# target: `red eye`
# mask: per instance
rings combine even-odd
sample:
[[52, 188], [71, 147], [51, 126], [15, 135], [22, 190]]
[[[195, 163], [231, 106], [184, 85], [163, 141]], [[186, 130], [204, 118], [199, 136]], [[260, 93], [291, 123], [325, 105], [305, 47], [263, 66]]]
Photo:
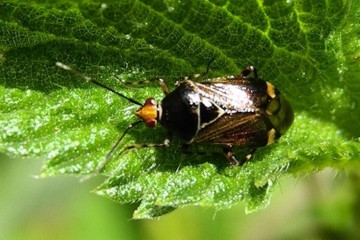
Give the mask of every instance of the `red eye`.
[[150, 119], [152, 120], [148, 120], [146, 123], [147, 126], [153, 128], [156, 126], [157, 122], [155, 119]]
[[145, 105], [147, 106], [151, 105], [152, 106], [156, 104], [154, 98], [148, 98], [145, 102], [144, 106]]

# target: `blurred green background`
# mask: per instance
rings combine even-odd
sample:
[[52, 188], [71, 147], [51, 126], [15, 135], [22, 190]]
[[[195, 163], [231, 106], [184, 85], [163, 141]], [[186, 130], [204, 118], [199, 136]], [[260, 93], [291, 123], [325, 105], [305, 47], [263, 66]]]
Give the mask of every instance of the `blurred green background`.
[[360, 188], [359, 175], [353, 172], [349, 173], [340, 173], [329, 170], [300, 179], [290, 177], [281, 179], [276, 184], [276, 189], [269, 207], [257, 213], [246, 215], [244, 211], [246, 207], [241, 203], [236, 207], [227, 210], [219, 211], [197, 207], [188, 207], [177, 210], [156, 220], [132, 220], [132, 213], [137, 205], [119, 205], [109, 200], [91, 193], [91, 190], [101, 183], [101, 179], [92, 179], [82, 183], [75, 177], [61, 177], [42, 179], [34, 178], [41, 168], [42, 160], [38, 159], [10, 159], [2, 154], [0, 164], [0, 239], [56, 239], [185, 239], [338, 239], [359, 239], [360, 235], [359, 221], [360, 217]]

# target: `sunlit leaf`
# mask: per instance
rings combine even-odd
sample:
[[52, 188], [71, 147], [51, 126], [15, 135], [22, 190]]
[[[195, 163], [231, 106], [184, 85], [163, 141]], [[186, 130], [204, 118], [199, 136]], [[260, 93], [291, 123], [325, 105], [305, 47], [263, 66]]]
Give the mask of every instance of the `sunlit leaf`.
[[[194, 154], [182, 154], [181, 142], [175, 139], [169, 148], [130, 150], [111, 159], [102, 173], [108, 177], [95, 192], [121, 203], [140, 202], [134, 218], [152, 218], [186, 205], [210, 206], [217, 209], [228, 208], [242, 200], [246, 201], [249, 213], [264, 207], [269, 203], [272, 188], [280, 177], [287, 174], [304, 175], [329, 167], [340, 170], [358, 167], [360, 159], [360, 96], [360, 2], [356, 0], [266, 0], [262, 1], [248, 0], [210, 0], [121, 1], [35, 1], [21, 3], [17, 1], [0, 1], [0, 128], [0, 151], [10, 156], [34, 157], [39, 156], [45, 160], [41, 176], [67, 175], [85, 176], [92, 173], [128, 125], [135, 121], [136, 106], [55, 66], [56, 61], [65, 63], [128, 96], [142, 102], [151, 95], [159, 101], [163, 97], [161, 89], [155, 84], [138, 87], [125, 86], [122, 81], [136, 81], [161, 77], [171, 87], [179, 77], [204, 72], [208, 63], [213, 59], [209, 77], [237, 74], [248, 65], [256, 66], [261, 77], [275, 85], [288, 99], [294, 108], [296, 116], [292, 129], [276, 144], [258, 150], [253, 159], [242, 167], [231, 168], [217, 149], [208, 149], [210, 154], [195, 154], [205, 148], [193, 147]], [[153, 130], [141, 125], [127, 134], [120, 147], [136, 143], [162, 143], [167, 132], [159, 127]]]

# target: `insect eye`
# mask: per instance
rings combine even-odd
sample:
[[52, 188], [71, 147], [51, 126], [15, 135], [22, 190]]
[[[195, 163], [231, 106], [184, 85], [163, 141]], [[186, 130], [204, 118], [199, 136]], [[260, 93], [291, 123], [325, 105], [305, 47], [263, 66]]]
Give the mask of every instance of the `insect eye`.
[[144, 105], [147, 106], [152, 106], [156, 105], [156, 103], [155, 99], [151, 97], [152, 98], [149, 98], [146, 100]]
[[156, 119], [151, 119], [147, 121], [146, 120], [146, 124], [145, 122], [146, 126], [147, 126], [151, 128], [154, 128], [155, 127], [157, 123]]

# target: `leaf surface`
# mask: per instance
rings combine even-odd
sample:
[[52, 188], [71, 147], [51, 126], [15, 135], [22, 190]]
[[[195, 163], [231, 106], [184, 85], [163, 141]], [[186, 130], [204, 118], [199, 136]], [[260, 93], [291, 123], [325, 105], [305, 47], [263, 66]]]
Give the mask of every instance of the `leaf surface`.
[[[43, 157], [45, 162], [40, 176], [68, 175], [85, 176], [92, 173], [128, 125], [135, 121], [136, 107], [111, 93], [85, 82], [80, 78], [54, 66], [59, 61], [69, 65], [126, 95], [141, 102], [152, 95], [159, 101], [163, 98], [161, 89], [155, 84], [138, 87], [125, 86], [119, 79], [130, 82], [161, 77], [172, 87], [179, 77], [204, 72], [208, 63], [215, 58], [208, 77], [237, 74], [248, 65], [256, 66], [261, 77], [275, 85], [289, 100], [295, 111], [295, 121], [288, 133], [276, 144], [258, 150], [253, 159], [242, 167], [234, 168], [229, 166], [217, 149], [208, 149], [211, 154], [182, 154], [181, 143], [175, 139], [169, 148], [129, 150], [109, 161], [103, 172], [108, 178], [95, 192], [121, 203], [139, 202], [139, 207], [134, 214], [134, 218], [153, 218], [186, 205], [210, 206], [219, 209], [228, 208], [242, 200], [246, 201], [249, 212], [265, 207], [269, 202], [273, 185], [281, 176], [289, 174], [300, 176], [326, 168], [349, 169], [359, 166], [360, 107], [360, 40], [360, 2], [355, 0], [303, 0], [225, 1], [221, 0], [203, 1], [197, 0], [131, 1], [32, 1], [26, 4], [15, 1], [0, 1], [0, 128], [0, 151], [15, 157]], [[120, 147], [137, 143], [161, 143], [167, 134], [162, 128], [150, 129], [141, 125], [127, 134]], [[194, 152], [205, 150], [195, 146]]]

